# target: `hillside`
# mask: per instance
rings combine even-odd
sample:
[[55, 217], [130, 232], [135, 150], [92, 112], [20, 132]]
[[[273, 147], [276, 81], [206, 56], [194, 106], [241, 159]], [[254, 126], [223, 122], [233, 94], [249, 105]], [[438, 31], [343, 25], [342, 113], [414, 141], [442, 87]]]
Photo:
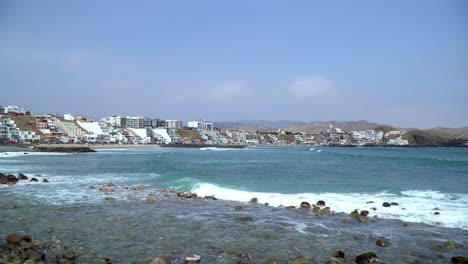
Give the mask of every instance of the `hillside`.
[[43, 135], [43, 133], [39, 130], [36, 128], [35, 123], [36, 121], [34, 117], [22, 116], [8, 116], [8, 118], [12, 119], [15, 123], [18, 128], [24, 131], [32, 131], [36, 133], [36, 135]]
[[466, 140], [458, 138], [455, 138], [451, 135], [443, 132], [427, 130], [411, 130], [404, 134], [402, 138], [407, 139], [410, 145], [425, 146], [449, 147], [458, 147], [465, 146]]
[[301, 125], [294, 125], [283, 129], [287, 131], [298, 132], [303, 132], [312, 134], [326, 131], [331, 124], [335, 127], [340, 128], [345, 131], [363, 130], [373, 129], [381, 125], [376, 123], [372, 123], [364, 120], [358, 121], [336, 121], [314, 122], [310, 123]]
[[455, 128], [441, 127], [437, 127], [429, 129], [429, 131], [440, 132], [445, 133], [458, 138], [468, 139], [468, 127]]

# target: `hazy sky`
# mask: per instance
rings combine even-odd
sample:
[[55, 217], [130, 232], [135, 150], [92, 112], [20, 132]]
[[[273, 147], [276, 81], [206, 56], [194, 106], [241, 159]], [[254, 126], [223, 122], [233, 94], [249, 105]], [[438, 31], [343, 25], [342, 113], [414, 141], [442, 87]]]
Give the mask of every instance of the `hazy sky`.
[[0, 105], [17, 104], [38, 113], [44, 112], [82, 114], [96, 118], [112, 115], [141, 115], [158, 118], [187, 120], [200, 118], [214, 121], [256, 119], [281, 120], [365, 120], [407, 127], [468, 126], [468, 1], [462, 0], [315, 1], [311, 0], [268, 0], [106, 1], [41, 1], [3, 0], [0, 4]]

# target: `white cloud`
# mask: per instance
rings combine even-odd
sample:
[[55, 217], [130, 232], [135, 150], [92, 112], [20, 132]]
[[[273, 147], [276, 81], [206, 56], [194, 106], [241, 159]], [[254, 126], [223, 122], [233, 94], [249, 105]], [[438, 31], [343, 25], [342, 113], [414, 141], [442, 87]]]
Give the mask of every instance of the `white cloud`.
[[299, 98], [304, 98], [317, 97], [327, 95], [331, 93], [334, 89], [334, 83], [330, 80], [322, 76], [318, 75], [312, 75], [295, 79], [289, 88], [290, 92], [295, 96]]

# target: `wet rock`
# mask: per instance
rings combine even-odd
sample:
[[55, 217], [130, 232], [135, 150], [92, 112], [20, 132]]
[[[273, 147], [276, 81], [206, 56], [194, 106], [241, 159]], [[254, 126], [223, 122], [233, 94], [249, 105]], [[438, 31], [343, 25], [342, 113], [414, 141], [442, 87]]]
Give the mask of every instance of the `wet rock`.
[[27, 252], [27, 256], [29, 260], [38, 261], [44, 261], [45, 259], [45, 254], [37, 250], [28, 249]]
[[348, 215], [351, 217], [357, 218], [360, 214], [357, 209], [355, 210]]
[[381, 205], [385, 207], [390, 207], [391, 205], [389, 204], [391, 203], [385, 202]]
[[333, 256], [337, 258], [345, 258], [345, 253], [342, 251], [338, 251], [334, 253]]
[[242, 210], [243, 209], [242, 206], [235, 206], [234, 209], [237, 210]]
[[331, 214], [331, 210], [330, 207], [327, 207], [323, 208], [320, 212], [321, 214], [325, 214], [330, 215]]
[[433, 210], [437, 211], [441, 211], [443, 209], [441, 209], [437, 207], [436, 206]]
[[253, 217], [247, 216], [241, 216], [237, 218], [237, 220], [242, 221], [252, 221], [253, 219]]
[[140, 186], [136, 186], [129, 188], [134, 191], [138, 191], [147, 189], [147, 187], [143, 185], [138, 185]]
[[440, 212], [435, 212], [434, 215], [440, 215]]
[[14, 203], [10, 201], [7, 205], [8, 210], [9, 209], [13, 209], [17, 208], [17, 205]]
[[14, 175], [0, 173], [0, 184], [15, 184], [19, 181], [18, 180]]
[[389, 240], [385, 239], [380, 239], [376, 241], [376, 245], [380, 247], [387, 247], [391, 245], [389, 244], [391, 244]]
[[28, 177], [25, 175], [21, 173], [18, 175], [18, 180], [28, 180]]
[[23, 235], [9, 234], [5, 239], [5, 241], [9, 244], [16, 246], [17, 246], [23, 241], [30, 242], [32, 241], [31, 237]]
[[189, 264], [195, 263], [199, 263], [201, 260], [201, 256], [194, 254], [189, 256], [188, 255], [185, 259], [185, 262]]
[[105, 197], [105, 200], [111, 201], [118, 200], [116, 198], [110, 197]]
[[148, 198], [150, 199], [146, 199], [146, 202], [150, 203], [154, 203], [157, 201], [154, 199]]
[[427, 264], [425, 262], [418, 260], [416, 260], [412, 263], [415, 264]]
[[375, 203], [373, 201], [367, 201], [366, 204], [368, 204]]
[[290, 264], [309, 264], [311, 263], [311, 259], [305, 256], [299, 256], [297, 257], [290, 262]]
[[398, 206], [399, 204], [395, 202], [391, 202], [390, 205], [393, 206]]
[[310, 209], [311, 207], [311, 205], [307, 202], [301, 202], [300, 207], [300, 208], [305, 209]]
[[375, 253], [371, 252], [366, 252], [368, 253], [364, 253], [357, 256], [355, 260], [355, 263], [360, 264], [377, 264], [378, 262], [377, 256]]
[[111, 259], [106, 257], [104, 258], [102, 258], [100, 262], [100, 264], [111, 264]]
[[364, 217], [368, 216], [369, 212], [370, 211], [364, 210], [360, 212], [360, 215]]
[[158, 257], [154, 259], [147, 263], [150, 264], [171, 264], [172, 262], [168, 259], [164, 257]]
[[444, 246], [445, 249], [450, 250], [455, 250], [460, 248], [464, 246], [453, 241], [447, 241], [449, 242], [445, 242], [443, 246]]
[[320, 200], [315, 204], [320, 207], [325, 206], [326, 206], [325, 202], [322, 200]]
[[50, 182], [46, 179], [42, 179], [44, 180], [41, 182], [45, 183], [49, 183]]
[[297, 207], [293, 206], [289, 206], [285, 207], [287, 209], [292, 210], [290, 209], [294, 209]]
[[369, 223], [370, 221], [368, 217], [363, 216], [359, 215], [360, 216], [357, 216], [358, 221], [362, 223]]
[[42, 177], [42, 175], [38, 174], [36, 174], [35, 177]]
[[451, 262], [454, 263], [468, 264], [468, 257], [455, 256], [451, 258]]
[[258, 198], [255, 197], [251, 199], [250, 202], [255, 203], [259, 202], [258, 201]]
[[33, 178], [30, 179], [30, 182], [38, 182], [39, 180], [38, 179], [33, 177]]

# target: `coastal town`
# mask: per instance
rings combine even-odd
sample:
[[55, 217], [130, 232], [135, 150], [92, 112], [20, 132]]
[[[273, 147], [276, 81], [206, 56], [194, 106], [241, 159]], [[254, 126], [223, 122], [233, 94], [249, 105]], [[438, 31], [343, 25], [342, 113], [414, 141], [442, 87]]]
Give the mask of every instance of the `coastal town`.
[[[180, 120], [171, 120], [157, 119], [139, 116], [110, 116], [95, 120], [79, 115], [75, 116], [70, 114], [57, 115], [49, 114], [35, 114], [30, 111], [15, 105], [0, 106], [0, 142], [14, 144], [20, 143], [29, 144], [36, 144], [40, 143], [51, 144], [132, 144], [145, 145], [149, 144], [181, 146], [207, 146], [211, 145], [232, 146], [245, 146], [249, 145], [260, 146], [396, 146], [407, 146], [412, 144], [406, 136], [406, 131], [383, 126], [365, 130], [347, 131], [332, 125], [322, 131], [314, 133], [294, 132], [281, 129], [269, 131], [251, 131], [239, 128], [221, 129], [216, 127], [216, 123], [197, 120], [190, 121], [186, 123]], [[466, 141], [461, 143], [466, 145]]]

